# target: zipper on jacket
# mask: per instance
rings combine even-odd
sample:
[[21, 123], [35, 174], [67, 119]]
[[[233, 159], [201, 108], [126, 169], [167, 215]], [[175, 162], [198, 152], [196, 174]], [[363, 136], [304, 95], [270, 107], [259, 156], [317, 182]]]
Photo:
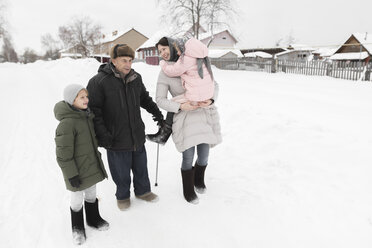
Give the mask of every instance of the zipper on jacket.
[[123, 92], [119, 91], [120, 98], [121, 102], [120, 100], [122, 109], [124, 109], [124, 100], [122, 94], [122, 93]]
[[131, 88], [132, 90], [133, 96], [135, 107], [137, 103], [136, 100], [136, 95], [133, 87]]
[[128, 87], [127, 83], [125, 79], [121, 79], [123, 80], [126, 97], [124, 98], [126, 98], [127, 108], [129, 124], [130, 130], [132, 141], [134, 147], [134, 151], [136, 150], [135, 139], [133, 133], [133, 129], [131, 121], [130, 114], [129, 106], [130, 106], [128, 102]]

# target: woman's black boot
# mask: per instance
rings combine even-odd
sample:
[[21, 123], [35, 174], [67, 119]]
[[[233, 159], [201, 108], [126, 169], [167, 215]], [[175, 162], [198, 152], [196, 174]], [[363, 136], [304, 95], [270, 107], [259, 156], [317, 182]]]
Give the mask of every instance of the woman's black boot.
[[205, 175], [205, 171], [207, 166], [201, 166], [196, 163], [195, 164], [195, 181], [194, 183], [196, 192], [202, 194], [206, 192], [206, 188], [204, 180]]
[[194, 189], [194, 168], [190, 169], [192, 170], [183, 170], [181, 169], [182, 178], [183, 188], [183, 192], [185, 199], [189, 202], [194, 204], [198, 204], [199, 201]]

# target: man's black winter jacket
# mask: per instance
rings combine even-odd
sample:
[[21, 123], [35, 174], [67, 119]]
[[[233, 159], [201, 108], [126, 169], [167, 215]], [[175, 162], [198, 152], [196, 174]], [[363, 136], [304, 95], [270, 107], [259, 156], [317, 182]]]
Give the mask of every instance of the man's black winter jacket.
[[132, 69], [124, 78], [117, 72], [114, 66], [111, 64], [102, 64], [99, 68], [97, 75], [90, 79], [87, 88], [89, 95], [89, 106], [95, 115], [94, 122], [96, 132], [99, 145], [108, 149], [133, 151], [142, 146], [145, 142], [145, 127], [141, 117], [140, 107], [144, 108], [148, 112], [152, 114], [155, 121], [161, 122], [163, 119], [161, 112], [150, 96], [142, 81], [141, 75], [136, 72]]

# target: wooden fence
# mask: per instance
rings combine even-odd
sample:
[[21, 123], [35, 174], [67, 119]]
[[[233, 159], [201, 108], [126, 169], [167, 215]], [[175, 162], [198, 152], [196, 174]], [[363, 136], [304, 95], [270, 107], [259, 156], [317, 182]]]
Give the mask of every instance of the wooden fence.
[[259, 71], [272, 73], [279, 72], [298, 74], [309, 75], [327, 76], [350, 80], [357, 80], [372, 81], [372, 61], [367, 64], [363, 62], [341, 61], [325, 62], [327, 61], [290, 61], [267, 59], [241, 58], [233, 58], [231, 59], [211, 59], [212, 64], [221, 69], [240, 70]]

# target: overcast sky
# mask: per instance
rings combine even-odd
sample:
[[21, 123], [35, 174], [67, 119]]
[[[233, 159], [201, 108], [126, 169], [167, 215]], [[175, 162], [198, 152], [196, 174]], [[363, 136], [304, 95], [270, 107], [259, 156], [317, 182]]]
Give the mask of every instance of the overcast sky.
[[[236, 22], [232, 24], [232, 31], [240, 43], [240, 47], [248, 48], [261, 47], [273, 47], [276, 41], [291, 34], [299, 44], [316, 45], [334, 45], [342, 43], [352, 32], [368, 32], [372, 35], [372, 0], [355, 0], [351, 1], [329, 0], [313, 0], [309, 1], [293, 0], [235, 0], [239, 16]], [[25, 47], [30, 47], [38, 52], [42, 51], [40, 40], [41, 34], [50, 33], [57, 38], [59, 26], [67, 24], [75, 16], [88, 16], [103, 27], [103, 32], [110, 32], [114, 30], [123, 30], [133, 27], [149, 38], [158, 30], [163, 28], [159, 21], [161, 10], [156, 4], [156, 0], [65, 0], [61, 1], [49, 0], [4, 0], [7, 6], [6, 16], [17, 52], [23, 52]]]

